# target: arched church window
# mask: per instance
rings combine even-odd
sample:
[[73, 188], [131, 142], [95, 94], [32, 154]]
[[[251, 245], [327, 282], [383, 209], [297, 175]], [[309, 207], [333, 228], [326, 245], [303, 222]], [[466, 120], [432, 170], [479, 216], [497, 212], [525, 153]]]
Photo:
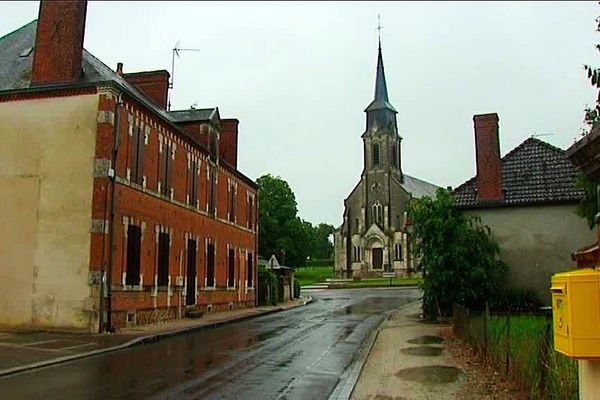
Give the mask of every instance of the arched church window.
[[374, 143], [372, 148], [373, 158], [373, 164], [374, 166], [378, 166], [380, 162], [380, 148], [379, 143]]
[[355, 220], [355, 233], [359, 233], [360, 223], [359, 224], [359, 220], [357, 217]]
[[377, 202], [373, 204], [372, 209], [375, 223], [381, 224], [383, 221], [383, 215], [381, 203]]
[[395, 143], [393, 143], [391, 147], [391, 151], [392, 153], [391, 157], [392, 161], [394, 167], [397, 167], [397, 148]]

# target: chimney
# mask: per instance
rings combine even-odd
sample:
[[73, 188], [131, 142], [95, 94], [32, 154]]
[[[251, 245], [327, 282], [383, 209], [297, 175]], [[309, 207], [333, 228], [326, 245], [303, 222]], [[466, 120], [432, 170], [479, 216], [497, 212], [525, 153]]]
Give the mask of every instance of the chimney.
[[82, 56], [85, 27], [87, 0], [63, 1], [42, 0], [40, 4], [33, 60], [31, 85], [38, 85], [74, 82], [82, 75]]
[[170, 75], [168, 71], [164, 70], [147, 71], [127, 74], [123, 74], [121, 68], [121, 75], [131, 84], [146, 95], [153, 103], [162, 109], [166, 111]]
[[490, 114], [476, 115], [473, 118], [474, 122], [476, 153], [477, 177], [477, 193], [478, 201], [501, 201], [503, 198], [502, 183], [502, 169], [499, 146], [499, 127], [498, 123], [499, 119], [495, 112]]
[[116, 73], [120, 76], [123, 76], [123, 64], [122, 62], [118, 62], [117, 65]]
[[238, 132], [239, 120], [235, 119], [221, 119], [221, 123], [222, 131], [221, 130], [219, 149], [220, 153], [220, 157], [237, 169], [238, 138]]

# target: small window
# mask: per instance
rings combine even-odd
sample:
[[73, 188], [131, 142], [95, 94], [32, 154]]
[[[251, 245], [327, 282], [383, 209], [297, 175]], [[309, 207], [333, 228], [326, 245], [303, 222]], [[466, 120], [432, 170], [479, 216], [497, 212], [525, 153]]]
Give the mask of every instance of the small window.
[[380, 162], [380, 147], [378, 143], [374, 143], [372, 148], [373, 150], [373, 164], [374, 166], [378, 166]]
[[395, 255], [394, 259], [397, 260], [403, 260], [402, 248], [402, 244], [398, 243], [396, 244], [395, 245]]
[[397, 150], [395, 142], [394, 144], [393, 142], [391, 147], [392, 155], [391, 153], [392, 162], [393, 166], [395, 167], [399, 166], [397, 164]]
[[382, 224], [383, 220], [383, 210], [382, 205], [378, 202], [374, 204], [373, 203], [372, 210], [373, 218], [374, 222], [378, 224]]
[[355, 233], [359, 233], [360, 229], [360, 222], [358, 218], [356, 218], [355, 221]]

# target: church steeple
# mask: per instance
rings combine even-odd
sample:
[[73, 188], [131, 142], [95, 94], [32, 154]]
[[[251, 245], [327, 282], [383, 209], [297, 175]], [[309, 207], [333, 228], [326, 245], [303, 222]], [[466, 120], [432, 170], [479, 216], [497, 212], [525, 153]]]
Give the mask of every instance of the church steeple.
[[378, 57], [377, 64], [374, 100], [370, 104], [365, 110], [367, 114], [367, 131], [375, 127], [382, 129], [387, 129], [391, 130], [395, 133], [397, 131], [396, 126], [396, 110], [389, 101], [385, 76], [381, 45], [381, 41], [379, 38]]

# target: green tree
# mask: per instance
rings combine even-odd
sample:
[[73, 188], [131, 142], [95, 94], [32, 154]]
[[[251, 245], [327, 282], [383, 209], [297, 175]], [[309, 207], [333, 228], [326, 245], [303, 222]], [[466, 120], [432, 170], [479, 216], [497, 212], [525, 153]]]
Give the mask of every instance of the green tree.
[[423, 312], [428, 319], [435, 319], [440, 316], [450, 316], [452, 309], [452, 304], [456, 303], [476, 307], [486, 300], [494, 297], [506, 267], [496, 259], [498, 247], [491, 237], [489, 227], [483, 226], [477, 217], [464, 215], [454, 207], [454, 198], [450, 191], [441, 188], [437, 190], [435, 198], [426, 197], [409, 203], [408, 214], [413, 222], [414, 230], [414, 250], [420, 261], [418, 268], [423, 271], [424, 281], [422, 285], [423, 293]]
[[258, 186], [259, 196], [259, 213], [258, 217], [259, 231], [259, 254], [269, 258], [271, 254], [276, 254], [281, 250], [280, 241], [287, 236], [287, 232], [291, 223], [296, 217], [297, 209], [297, 205], [294, 194], [287, 182], [280, 178], [269, 174], [259, 177], [256, 182]]
[[311, 250], [310, 257], [316, 259], [328, 259], [333, 257], [333, 244], [330, 239], [331, 235], [334, 233], [335, 229], [331, 224], [321, 223], [314, 228], [313, 239], [313, 246]]
[[600, 211], [599, 204], [597, 184], [588, 179], [584, 174], [578, 174], [576, 185], [584, 191], [584, 196], [576, 208], [576, 214], [585, 219], [587, 222], [590, 229], [594, 227], [597, 222], [596, 217]]

